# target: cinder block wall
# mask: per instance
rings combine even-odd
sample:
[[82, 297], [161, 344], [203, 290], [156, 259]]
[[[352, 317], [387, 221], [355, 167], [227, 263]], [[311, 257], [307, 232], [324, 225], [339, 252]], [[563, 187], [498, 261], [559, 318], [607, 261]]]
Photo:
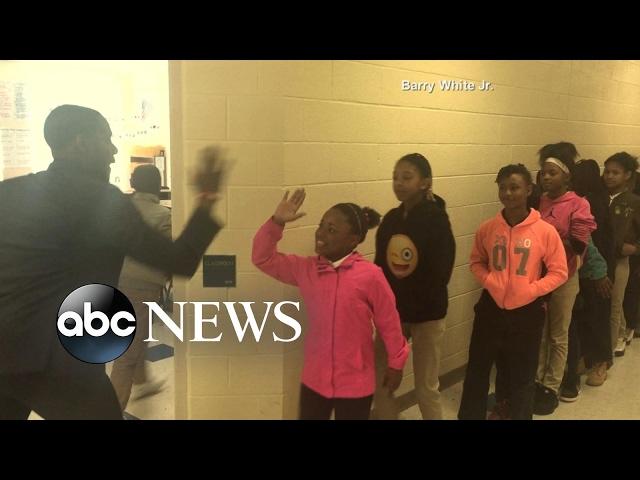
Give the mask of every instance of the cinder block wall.
[[[583, 157], [602, 161], [617, 150], [640, 154], [640, 61], [174, 61], [170, 63], [171, 116], [175, 226], [182, 225], [192, 207], [187, 177], [198, 149], [209, 143], [221, 144], [236, 161], [218, 215], [227, 225], [208, 253], [238, 255], [238, 287], [234, 289], [203, 289], [201, 272], [177, 288], [176, 299], [215, 301], [298, 299], [297, 291], [267, 278], [250, 265], [250, 247], [253, 234], [273, 210], [284, 190], [304, 185], [308, 194], [304, 209], [308, 215], [286, 230], [281, 250], [301, 254], [313, 254], [313, 230], [323, 212], [336, 202], [351, 201], [372, 207], [383, 213], [397, 204], [391, 189], [391, 171], [396, 160], [405, 153], [421, 152], [430, 160], [434, 173], [434, 191], [446, 200], [458, 247], [456, 265], [450, 285], [450, 304], [443, 350], [442, 374], [465, 364], [478, 288], [467, 266], [473, 234], [481, 222], [499, 211], [494, 177], [500, 166], [517, 161], [536, 171], [536, 152], [543, 144], [564, 140], [575, 143]], [[218, 328], [210, 328], [210, 337], [223, 332], [224, 342], [213, 344], [183, 343], [176, 352], [176, 409], [178, 418], [292, 418], [296, 416], [302, 344], [237, 343], [227, 319], [219, 316]], [[492, 82], [493, 91], [443, 91], [439, 81]], [[402, 90], [402, 81], [437, 83], [433, 92]], [[374, 252], [374, 231], [360, 249], [371, 258]], [[412, 374], [409, 366], [400, 393], [412, 389]]]

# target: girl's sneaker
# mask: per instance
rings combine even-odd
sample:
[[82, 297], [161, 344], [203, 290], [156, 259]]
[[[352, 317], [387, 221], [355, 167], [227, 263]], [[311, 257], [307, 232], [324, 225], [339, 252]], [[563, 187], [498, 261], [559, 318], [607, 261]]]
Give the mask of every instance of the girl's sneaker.
[[591, 370], [586, 381], [587, 385], [592, 386], [600, 386], [606, 381], [607, 377], [607, 362], [602, 362], [595, 365]]
[[631, 343], [635, 333], [634, 329], [627, 329], [625, 333], [625, 337], [626, 344], [628, 347]]
[[576, 384], [574, 385], [561, 385], [559, 399], [564, 402], [569, 402], [569, 403], [577, 401], [580, 393], [580, 386]]

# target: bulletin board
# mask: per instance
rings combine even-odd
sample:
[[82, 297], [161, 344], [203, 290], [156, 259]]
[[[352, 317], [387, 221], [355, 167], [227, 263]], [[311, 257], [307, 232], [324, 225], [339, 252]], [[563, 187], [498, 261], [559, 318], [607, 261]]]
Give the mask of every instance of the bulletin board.
[[32, 140], [33, 136], [28, 121], [30, 116], [28, 100], [28, 87], [26, 83], [21, 81], [14, 81], [0, 80], [0, 167], [4, 173], [2, 179], [29, 172], [32, 156]]

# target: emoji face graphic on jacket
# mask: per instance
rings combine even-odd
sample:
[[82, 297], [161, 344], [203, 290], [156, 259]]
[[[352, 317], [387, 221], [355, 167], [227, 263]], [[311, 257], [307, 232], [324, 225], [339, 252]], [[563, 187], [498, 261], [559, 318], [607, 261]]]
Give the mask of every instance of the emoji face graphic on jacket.
[[407, 277], [413, 273], [417, 266], [418, 262], [418, 253], [417, 249], [412, 241], [407, 235], [397, 234], [391, 237], [388, 245], [386, 254], [388, 267], [395, 277], [402, 279]]

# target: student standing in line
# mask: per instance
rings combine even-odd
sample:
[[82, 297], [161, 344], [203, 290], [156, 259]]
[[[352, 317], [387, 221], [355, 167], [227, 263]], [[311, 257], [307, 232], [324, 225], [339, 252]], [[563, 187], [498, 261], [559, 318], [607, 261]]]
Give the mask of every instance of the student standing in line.
[[[629, 277], [623, 303], [623, 309], [626, 323], [625, 342], [626, 346], [631, 344], [632, 338], [636, 338], [640, 336], [640, 332], [638, 329], [638, 318], [640, 311], [640, 255], [634, 255], [629, 258]], [[640, 181], [638, 181], [638, 173], [636, 170], [635, 177], [635, 186], [632, 193], [640, 197]]]
[[558, 407], [558, 396], [567, 361], [569, 334], [572, 313], [579, 287], [579, 277], [575, 274], [582, 264], [591, 233], [597, 228], [588, 201], [570, 190], [572, 176], [578, 152], [573, 144], [565, 142], [543, 146], [539, 153], [543, 192], [539, 209], [542, 219], [556, 228], [564, 244], [567, 260], [568, 280], [551, 294], [548, 303], [548, 313], [543, 332], [536, 382], [537, 387], [534, 404], [534, 413], [538, 415], [549, 415]]
[[525, 166], [519, 164], [503, 167], [495, 179], [499, 186], [499, 196], [504, 208], [498, 215], [482, 224], [476, 233], [470, 260], [470, 268], [484, 289], [475, 309], [475, 317], [458, 419], [485, 419], [491, 369], [497, 358], [502, 358], [508, 385], [506, 395], [510, 402], [510, 419], [532, 419], [536, 369], [545, 314], [542, 297], [555, 289], [567, 280], [566, 256], [562, 241], [555, 228], [543, 221], [537, 211], [527, 207], [527, 200], [532, 190], [532, 178]]
[[[431, 193], [432, 173], [428, 160], [418, 152], [404, 156], [396, 163], [393, 174], [393, 190], [401, 204], [386, 214], [377, 232], [375, 263], [381, 267], [395, 295], [405, 337], [412, 340], [413, 366], [415, 390], [422, 418], [426, 420], [443, 419], [439, 388], [439, 371], [442, 341], [445, 330], [445, 320], [448, 304], [448, 294], [447, 285], [450, 279], [455, 259], [455, 241], [443, 199]], [[391, 392], [382, 385], [382, 380], [387, 364], [382, 343], [378, 339], [376, 361], [379, 379], [374, 402], [375, 416], [379, 419], [397, 419], [399, 414], [396, 400]]]
[[606, 159], [603, 179], [609, 194], [609, 209], [613, 226], [616, 257], [616, 263], [614, 287], [612, 293], [611, 318], [611, 340], [615, 356], [623, 356], [625, 352], [626, 342], [633, 338], [633, 330], [627, 331], [623, 308], [623, 299], [629, 276], [629, 260], [631, 256], [640, 255], [640, 197], [632, 193], [629, 188], [633, 183], [635, 173], [638, 168], [638, 159], [625, 152], [619, 152]]
[[[569, 343], [566, 374], [563, 379], [560, 392], [560, 401], [571, 402], [577, 400], [580, 390], [580, 377], [583, 368], [588, 373], [586, 384], [592, 386], [601, 386], [607, 378], [607, 369], [612, 365], [612, 350], [610, 336], [610, 324], [611, 294], [615, 272], [615, 256], [612, 225], [609, 213], [608, 194], [600, 176], [600, 169], [596, 161], [591, 159], [583, 159], [576, 163], [572, 184], [576, 193], [588, 200], [597, 228], [592, 233], [584, 264], [579, 270], [579, 293], [574, 306], [569, 333]], [[579, 366], [581, 357], [584, 361], [584, 367]]]

